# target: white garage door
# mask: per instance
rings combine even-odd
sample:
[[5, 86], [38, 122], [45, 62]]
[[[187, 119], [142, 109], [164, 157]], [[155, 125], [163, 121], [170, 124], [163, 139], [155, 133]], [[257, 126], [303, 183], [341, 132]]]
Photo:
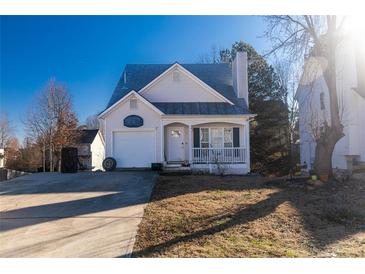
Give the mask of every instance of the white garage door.
[[132, 131], [130, 132], [113, 132], [113, 156], [117, 162], [117, 167], [151, 167], [151, 163], [155, 161], [155, 131]]

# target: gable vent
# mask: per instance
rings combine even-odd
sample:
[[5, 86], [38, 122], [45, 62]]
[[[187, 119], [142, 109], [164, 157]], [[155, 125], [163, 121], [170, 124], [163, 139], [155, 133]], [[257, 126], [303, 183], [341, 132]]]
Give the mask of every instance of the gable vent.
[[173, 76], [173, 81], [176, 82], [180, 81], [180, 72], [178, 70], [174, 70], [176, 71], [173, 71], [173, 75], [172, 78]]
[[130, 104], [130, 109], [137, 109], [137, 99], [135, 98], [131, 98], [129, 102]]

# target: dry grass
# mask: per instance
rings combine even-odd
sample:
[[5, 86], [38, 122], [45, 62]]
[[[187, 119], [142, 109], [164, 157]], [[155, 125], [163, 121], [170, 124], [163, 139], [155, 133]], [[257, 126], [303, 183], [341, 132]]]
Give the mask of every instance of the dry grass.
[[343, 184], [333, 183], [315, 187], [305, 182], [287, 183], [281, 180], [247, 177], [187, 176], [161, 176], [154, 190], [151, 202], [146, 209], [144, 217], [140, 225], [133, 256], [138, 257], [365, 257], [365, 182], [353, 181]]

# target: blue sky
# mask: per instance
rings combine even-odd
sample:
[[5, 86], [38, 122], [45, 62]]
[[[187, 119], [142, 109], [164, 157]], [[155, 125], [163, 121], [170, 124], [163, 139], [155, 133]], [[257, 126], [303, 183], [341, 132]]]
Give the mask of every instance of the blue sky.
[[16, 133], [21, 140], [24, 136], [23, 126], [21, 120], [33, 98], [46, 84], [51, 77], [65, 84], [72, 96], [74, 108], [78, 115], [80, 122], [84, 122], [85, 118], [104, 109], [126, 63], [172, 63], [176, 61], [183, 63], [198, 63], [201, 55], [209, 52], [212, 45], [219, 47], [230, 47], [235, 41], [242, 40], [254, 46], [258, 52], [262, 52], [270, 46], [261, 36], [265, 28], [263, 18], [254, 16], [2, 16], [0, 23], [1, 31], [0, 48], [1, 52], [0, 105], [1, 111], [5, 111], [16, 128]]

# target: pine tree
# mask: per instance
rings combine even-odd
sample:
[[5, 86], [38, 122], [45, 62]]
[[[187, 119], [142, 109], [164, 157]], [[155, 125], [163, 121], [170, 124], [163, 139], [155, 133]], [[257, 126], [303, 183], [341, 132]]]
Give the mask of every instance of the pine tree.
[[248, 77], [249, 99], [249, 108], [252, 113], [257, 114], [254, 121], [251, 122], [250, 131], [250, 138], [252, 170], [262, 172], [269, 172], [280, 171], [283, 173], [287, 173], [290, 167], [287, 155], [288, 151], [287, 132], [288, 134], [288, 108], [286, 102], [287, 92], [286, 87], [282, 86], [278, 76], [275, 72], [273, 67], [260, 55], [256, 51], [252, 46], [246, 43], [240, 41], [234, 43], [231, 49], [225, 49], [220, 51], [220, 61], [223, 63], [231, 63], [234, 59], [238, 51], [243, 51], [247, 52], [248, 60]]

